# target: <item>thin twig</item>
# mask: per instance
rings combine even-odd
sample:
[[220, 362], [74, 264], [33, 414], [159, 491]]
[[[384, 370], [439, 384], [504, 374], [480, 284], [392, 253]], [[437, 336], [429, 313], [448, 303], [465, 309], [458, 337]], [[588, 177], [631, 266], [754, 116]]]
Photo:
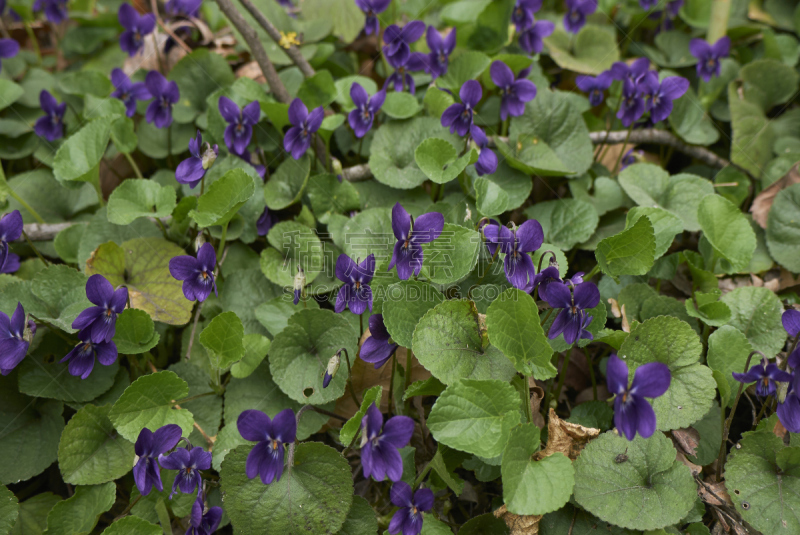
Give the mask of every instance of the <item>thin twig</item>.
[[[203, 437], [207, 443], [210, 452], [212, 450], [216, 439], [216, 437], [212, 437], [207, 434], [195, 421], [193, 426]], [[173, 404], [174, 408], [181, 410], [181, 406], [178, 404]]]
[[310, 77], [316, 73], [297, 47], [290, 43], [286, 46], [281, 45], [282, 36], [280, 32], [250, 0], [238, 0], [265, 31], [272, 40], [281, 47], [292, 61], [300, 70], [305, 77]]
[[278, 101], [287, 104], [291, 101], [291, 97], [283, 83], [279, 77], [277, 72], [260, 41], [257, 32], [251, 27], [243, 16], [233, 4], [231, 0], [215, 0], [223, 13], [242, 36], [259, 66], [271, 90]]

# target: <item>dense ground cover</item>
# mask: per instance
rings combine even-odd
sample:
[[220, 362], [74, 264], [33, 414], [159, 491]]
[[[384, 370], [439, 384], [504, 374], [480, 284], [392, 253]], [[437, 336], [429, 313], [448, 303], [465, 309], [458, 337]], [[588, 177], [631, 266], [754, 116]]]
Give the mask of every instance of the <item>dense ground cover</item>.
[[0, 534], [131, 534], [188, 533], [489, 535], [800, 533], [800, 176], [799, 5], [791, 0], [454, 0], [177, 0], [124, 3], [113, 0], [0, 0]]

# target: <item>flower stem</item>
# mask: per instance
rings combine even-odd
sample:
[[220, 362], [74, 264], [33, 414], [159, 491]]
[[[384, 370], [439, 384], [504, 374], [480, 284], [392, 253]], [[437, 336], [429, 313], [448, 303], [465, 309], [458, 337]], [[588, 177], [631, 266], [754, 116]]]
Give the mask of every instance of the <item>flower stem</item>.
[[394, 380], [396, 364], [396, 356], [394, 353], [392, 356], [391, 373], [389, 390], [388, 411], [388, 415], [390, 418], [393, 413], [393, 394]]
[[227, 233], [229, 222], [227, 222], [222, 225], [222, 231], [220, 239], [220, 242], [217, 254], [217, 260], [220, 261], [226, 243]]
[[142, 179], [143, 176], [139, 167], [135, 161], [129, 153], [123, 152], [124, 157], [126, 158], [128, 162], [131, 166], [137, 178]]
[[[46, 223], [41, 216], [23, 199], [6, 184], [6, 186], [10, 196], [13, 198], [27, 211], [36, 219], [38, 223], [42, 224]], [[0, 175], [2, 174], [2, 169], [0, 169]], [[5, 178], [0, 176], [0, 178]]]
[[554, 400], [558, 403], [558, 400], [564, 384], [570, 362], [571, 352], [570, 350], [567, 350], [565, 354], [563, 363], [556, 389], [554, 396]]
[[552, 308], [550, 308], [544, 318], [541, 322], [540, 325], [543, 326], [547, 321], [552, 313], [554, 309]]
[[422, 482], [432, 467], [430, 462], [429, 462], [422, 471], [417, 477], [414, 482], [413, 488], [417, 488]]
[[597, 265], [594, 266], [590, 272], [585, 275], [584, 274], [583, 280], [586, 281], [590, 280], [592, 277], [600, 271], [600, 267], [598, 263]]
[[346, 348], [342, 348], [339, 352], [341, 355], [342, 351], [345, 355], [348, 371], [348, 377], [347, 381], [349, 386], [352, 398], [357, 408], [361, 408], [361, 403], [356, 395], [354, 387], [352, 381], [352, 372], [351, 365], [349, 359], [349, 354]]
[[622, 145], [621, 149], [614, 166], [611, 171], [612, 176], [616, 173], [625, 152], [625, 148], [628, 143], [634, 124], [633, 122], [629, 127], [627, 132], [626, 137]]
[[25, 239], [28, 244], [33, 250], [37, 257], [43, 262], [45, 266], [49, 266], [50, 263], [44, 258], [29, 238], [26, 232], [23, 229], [22, 233]]
[[37, 64], [41, 66], [42, 60], [39, 44], [35, 34], [29, 22], [25, 22], [25, 28], [28, 36], [30, 40], [35, 54], [37, 58]]
[[[727, 442], [731, 425], [737, 406], [742, 394], [744, 386], [744, 383], [740, 383], [737, 394], [731, 407], [730, 413], [728, 417], [724, 422], [722, 440], [717, 464], [716, 477], [717, 481], [720, 481], [727, 451]], [[763, 358], [766, 358], [763, 353], [757, 350], [754, 350], [748, 355], [743, 372], [746, 373], [750, 367], [750, 363], [753, 355], [758, 354]]]

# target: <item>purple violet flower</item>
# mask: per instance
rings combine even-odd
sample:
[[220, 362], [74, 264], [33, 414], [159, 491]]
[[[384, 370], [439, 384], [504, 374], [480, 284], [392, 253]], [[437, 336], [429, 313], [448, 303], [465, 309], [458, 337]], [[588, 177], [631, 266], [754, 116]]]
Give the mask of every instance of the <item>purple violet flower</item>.
[[576, 85], [581, 91], [588, 94], [589, 102], [591, 106], [599, 106], [604, 100], [604, 91], [608, 89], [613, 81], [610, 71], [604, 71], [596, 77], [582, 75], [576, 76]]
[[783, 402], [778, 402], [777, 412], [779, 420], [786, 429], [793, 433], [800, 433], [800, 374], [794, 373], [787, 394]]
[[348, 307], [353, 314], [360, 315], [368, 308], [372, 311], [373, 301], [372, 291], [370, 285], [375, 269], [375, 258], [372, 253], [362, 262], [358, 264], [345, 254], [340, 254], [337, 260], [335, 271], [336, 277], [345, 283], [338, 292], [335, 307], [335, 312], [340, 313]]
[[59, 24], [68, 18], [67, 4], [69, 0], [35, 0], [32, 7], [34, 12], [42, 11], [43, 10], [48, 21], [52, 22], [54, 24]]
[[348, 116], [348, 122], [353, 129], [357, 138], [362, 138], [371, 129], [375, 115], [380, 109], [384, 102], [386, 94], [385, 90], [380, 90], [370, 98], [366, 90], [359, 83], [354, 82], [350, 89], [350, 96], [356, 108], [351, 111]]
[[20, 238], [23, 230], [23, 220], [19, 210], [14, 210], [4, 215], [0, 220], [0, 271], [4, 268], [10, 256], [10, 243]]
[[199, 10], [202, 4], [202, 0], [168, 0], [165, 5], [165, 11], [169, 14], [174, 17], [182, 16], [188, 18], [198, 18]]
[[373, 364], [375, 369], [379, 368], [389, 360], [399, 346], [391, 342], [391, 338], [385, 326], [382, 314], [372, 314], [368, 321], [369, 325], [370, 337], [365, 340], [360, 350], [359, 356], [363, 361]]
[[393, 86], [395, 92], [402, 92], [407, 85], [410, 94], [415, 94], [415, 82], [410, 72], [425, 70], [427, 65], [427, 60], [425, 55], [416, 51], [401, 62], [397, 59], [392, 57], [387, 57], [387, 63], [396, 70], [385, 80], [383, 88], [385, 91], [387, 87]]
[[403, 467], [402, 459], [398, 450], [408, 445], [414, 430], [414, 421], [408, 416], [394, 416], [383, 425], [383, 416], [374, 402], [367, 410], [366, 414], [362, 419], [361, 458], [364, 478], [372, 477], [376, 481], [382, 481], [387, 477], [394, 482], [399, 481], [402, 475]]
[[[16, 40], [12, 39], [0, 39], [0, 58], [6, 59], [15, 57], [18, 53], [20, 48], [19, 44]], [[0, 64], [0, 71], [3, 65]]]
[[481, 176], [489, 174], [493, 174], [496, 170], [498, 165], [498, 160], [496, 154], [492, 150], [488, 148], [488, 139], [483, 130], [478, 126], [473, 124], [470, 130], [470, 135], [480, 150], [478, 159], [474, 165], [477, 174]]
[[460, 136], [464, 137], [468, 134], [473, 123], [473, 116], [474, 108], [480, 101], [482, 97], [482, 89], [480, 83], [474, 80], [468, 80], [462, 86], [459, 93], [462, 103], [454, 103], [445, 110], [441, 117], [441, 123], [443, 127], [449, 127], [451, 133], [456, 133]]
[[54, 141], [63, 137], [63, 129], [64, 125], [63, 121], [66, 110], [67, 104], [65, 103], [58, 104], [55, 98], [46, 90], [42, 90], [40, 94], [40, 106], [45, 115], [37, 120], [34, 126], [34, 130], [36, 134], [50, 142]]
[[81, 330], [78, 335], [80, 339], [86, 341], [90, 340], [95, 343], [110, 342], [114, 336], [117, 317], [125, 308], [128, 297], [128, 289], [123, 286], [115, 290], [111, 283], [100, 274], [95, 274], [88, 278], [86, 285], [87, 298], [96, 306], [90, 307], [81, 312], [72, 324], [72, 328]]
[[121, 68], [115, 68], [111, 73], [110, 79], [115, 87], [115, 91], [110, 95], [120, 100], [125, 104], [127, 117], [132, 117], [136, 114], [137, 101], [143, 101], [152, 98], [144, 83], [140, 82], [133, 83]]
[[532, 26], [520, 34], [519, 41], [520, 47], [529, 54], [533, 55], [541, 52], [543, 48], [543, 39], [553, 33], [555, 26], [553, 22], [545, 20], [541, 20], [535, 22]]
[[774, 363], [768, 362], [765, 358], [762, 362], [753, 366], [745, 373], [732, 373], [735, 380], [745, 384], [756, 382], [756, 394], [763, 398], [776, 394], [776, 382], [785, 382], [787, 383], [792, 381], [792, 375], [782, 370]]
[[532, 219], [525, 222], [513, 231], [504, 226], [491, 224], [484, 227], [484, 235], [488, 241], [498, 244], [500, 251], [505, 254], [504, 267], [507, 279], [512, 286], [519, 289], [531, 289], [536, 275], [534, 264], [528, 253], [534, 252], [540, 248], [544, 240], [543, 229], [538, 221]]
[[689, 47], [690, 53], [698, 59], [696, 70], [698, 77], [708, 83], [712, 77], [719, 77], [721, 69], [720, 59], [728, 56], [731, 42], [729, 37], [723, 35], [715, 44], [711, 45], [704, 40], [699, 38], [691, 39]]
[[646, 11], [648, 11], [654, 8], [658, 4], [659, 0], [639, 0], [639, 4], [642, 9]]
[[408, 280], [412, 275], [418, 276], [421, 270], [423, 259], [423, 252], [421, 244], [430, 242], [438, 238], [443, 229], [444, 217], [441, 213], [431, 212], [422, 215], [416, 220], [397, 202], [392, 209], [392, 227], [396, 240], [392, 256], [388, 269], [389, 270], [396, 266], [398, 277], [402, 280]]
[[390, 493], [390, 499], [394, 505], [400, 507], [393, 515], [388, 528], [388, 532], [393, 535], [420, 535], [423, 523], [423, 513], [432, 509], [434, 504], [434, 494], [430, 489], [422, 488], [413, 493], [411, 487], [403, 481], [399, 481], [393, 484]]
[[202, 481], [201, 470], [206, 470], [211, 469], [212, 453], [204, 451], [202, 447], [194, 447], [190, 450], [187, 448], [179, 448], [167, 456], [163, 454], [159, 455], [158, 460], [162, 468], [169, 470], [178, 470], [169, 497], [171, 500], [176, 491], [179, 487], [182, 494], [192, 494], [197, 489], [202, 489]]
[[218, 527], [223, 514], [222, 508], [217, 506], [211, 507], [204, 513], [205, 507], [202, 490], [193, 504], [190, 519], [190, 526], [185, 535], [211, 535]]
[[29, 345], [29, 341], [25, 340], [25, 312], [19, 301], [15, 310], [10, 319], [6, 314], [0, 311], [0, 373], [5, 376], [9, 374], [26, 356]]
[[411, 21], [401, 28], [394, 24], [387, 27], [383, 35], [383, 41], [387, 45], [383, 47], [383, 52], [387, 59], [392, 58], [398, 64], [404, 65], [411, 53], [410, 48], [410, 44], [417, 41], [425, 31], [426, 26], [424, 22], [420, 21]]
[[172, 106], [179, 101], [180, 97], [179, 89], [175, 81], [167, 81], [165, 77], [157, 71], [149, 71], [146, 76], [145, 83], [146, 87], [154, 100], [148, 106], [145, 117], [148, 123], [154, 123], [157, 128], [164, 128], [170, 126], [173, 120], [172, 113]]
[[156, 23], [156, 19], [153, 13], [148, 13], [141, 16], [134, 7], [127, 3], [123, 3], [118, 10], [118, 20], [125, 30], [119, 37], [120, 48], [130, 56], [134, 56], [140, 52], [144, 46], [144, 37], [154, 31]]
[[307, 108], [300, 99], [295, 98], [289, 106], [288, 116], [292, 126], [286, 133], [284, 139], [284, 149], [290, 153], [295, 160], [299, 160], [306, 152], [309, 148], [311, 143], [311, 135], [319, 130], [324, 118], [324, 111], [322, 106], [315, 108], [309, 113]]
[[656, 71], [650, 71], [644, 78], [641, 85], [646, 104], [646, 110], [650, 112], [650, 119], [654, 124], [667, 119], [673, 108], [673, 101], [679, 98], [685, 94], [689, 87], [689, 81], [685, 78], [678, 76], [672, 76], [664, 78], [660, 83]]
[[587, 329], [594, 317], [587, 315], [586, 310], [597, 306], [600, 299], [599, 289], [593, 282], [584, 282], [572, 286], [572, 293], [568, 284], [550, 284], [547, 289], [548, 303], [552, 308], [561, 310], [551, 325], [548, 335], [549, 339], [555, 339], [563, 332], [565, 343], [572, 344], [581, 339], [593, 340], [593, 336]]
[[258, 442], [249, 453], [246, 463], [246, 474], [249, 479], [260, 476], [262, 483], [267, 484], [280, 480], [283, 471], [284, 463], [285, 445], [293, 443], [296, 439], [297, 425], [295, 414], [291, 409], [285, 409], [277, 414], [273, 419], [261, 411], [255, 410], [245, 410], [238, 416], [237, 427], [242, 437], [246, 440]]
[[266, 236], [269, 232], [272, 227], [278, 222], [278, 218], [274, 213], [270, 212], [269, 208], [265, 206], [264, 210], [257, 221], [256, 225], [257, 229], [257, 234], [260, 236]]
[[655, 431], [657, 423], [655, 414], [650, 403], [644, 398], [655, 398], [664, 394], [669, 388], [671, 381], [670, 371], [667, 365], [659, 362], [654, 362], [642, 365], [636, 369], [632, 383], [628, 386], [629, 371], [626, 363], [615, 354], [611, 354], [607, 366], [607, 383], [609, 392], [615, 395], [614, 408], [614, 423], [619, 433], [624, 435], [629, 441], [633, 441], [637, 432], [644, 438], [650, 437]]
[[135, 444], [135, 453], [138, 459], [133, 469], [133, 474], [137, 488], [142, 496], [147, 496], [154, 486], [159, 492], [164, 490], [160, 474], [160, 468], [157, 462], [157, 458], [175, 447], [180, 440], [182, 432], [180, 426], [173, 424], [168, 424], [153, 432], [146, 427], [141, 430]]
[[650, 63], [648, 58], [644, 57], [635, 60], [629, 65], [624, 62], [615, 62], [612, 66], [609, 71], [614, 80], [622, 81], [629, 79], [636, 83], [637, 83], [647, 74]]
[[631, 79], [624, 79], [621, 98], [621, 104], [617, 116], [625, 127], [628, 127], [642, 117], [645, 111], [645, 100], [639, 85], [635, 84]]
[[0, 269], [0, 273], [8, 274], [12, 274], [18, 271], [20, 267], [20, 258], [17, 254], [9, 252], [6, 259], [5, 263]]
[[643, 155], [643, 150], [635, 150], [635, 148], [631, 148], [624, 154], [621, 160], [621, 165], [620, 170], [624, 169], [640, 160]]
[[213, 246], [209, 243], [205, 243], [200, 247], [196, 258], [189, 255], [183, 255], [171, 258], [169, 262], [169, 271], [173, 278], [183, 281], [182, 289], [187, 300], [202, 302], [206, 300], [213, 288], [215, 295], [218, 295], [215, 280], [214, 270], [216, 263], [216, 254]]
[[[789, 337], [796, 338], [800, 332], [800, 311], [794, 309], [790, 309], [783, 312], [782, 317], [782, 324]], [[2, 236], [0, 236], [0, 243], [2, 243]]]
[[378, 19], [377, 14], [381, 13], [386, 10], [391, 2], [391, 0], [355, 0], [355, 2], [361, 11], [365, 13], [366, 17], [364, 31], [366, 35], [377, 35], [380, 31], [380, 23]]
[[212, 166], [216, 159], [218, 154], [218, 147], [216, 144], [212, 146], [208, 143], [203, 148], [202, 135], [198, 129], [196, 138], [189, 139], [188, 148], [191, 156], [179, 163], [176, 169], [175, 174], [176, 181], [182, 184], [188, 184], [190, 189], [194, 189], [204, 176], [207, 170]]
[[564, 17], [564, 26], [566, 31], [570, 33], [577, 34], [586, 23], [586, 17], [594, 13], [597, 8], [597, 0], [566, 0], [567, 12]]
[[505, 121], [509, 116], [517, 117], [523, 115], [525, 110], [525, 103], [534, 99], [537, 93], [537, 88], [533, 82], [523, 77], [515, 77], [514, 73], [506, 64], [501, 61], [495, 61], [491, 64], [490, 71], [491, 79], [497, 86], [501, 96], [500, 118]]
[[95, 362], [95, 357], [103, 366], [108, 366], [116, 362], [118, 354], [117, 347], [113, 341], [95, 343], [91, 341], [90, 337], [86, 337], [59, 362], [64, 362], [69, 361], [68, 370], [71, 375], [83, 379], [87, 379], [93, 369]]
[[433, 26], [429, 26], [426, 33], [426, 41], [430, 50], [429, 54], [423, 55], [422, 59], [425, 65], [425, 71], [431, 75], [434, 80], [446, 73], [449, 65], [449, 57], [455, 49], [456, 43], [456, 28], [453, 28], [444, 38]]
[[512, 11], [511, 20], [515, 25], [517, 33], [520, 33], [530, 28], [534, 23], [534, 14], [540, 10], [542, 5], [542, 0], [516, 0], [514, 10]]
[[240, 109], [232, 100], [224, 96], [220, 96], [218, 103], [218, 108], [220, 113], [224, 120], [228, 123], [224, 133], [224, 140], [226, 145], [231, 152], [235, 154], [240, 155], [244, 153], [250, 143], [252, 137], [253, 127], [259, 120], [261, 111], [259, 101], [254, 101]]

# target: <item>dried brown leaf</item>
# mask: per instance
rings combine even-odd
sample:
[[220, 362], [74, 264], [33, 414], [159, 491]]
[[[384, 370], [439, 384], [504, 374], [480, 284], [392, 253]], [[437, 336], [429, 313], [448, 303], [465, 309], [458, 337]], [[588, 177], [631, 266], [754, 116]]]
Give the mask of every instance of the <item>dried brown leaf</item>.
[[700, 438], [699, 432], [693, 428], [675, 429], [671, 432], [674, 444], [677, 450], [685, 455], [695, 456], [697, 447], [699, 446]]
[[542, 519], [542, 515], [518, 515], [508, 512], [506, 506], [503, 505], [492, 513], [497, 518], [502, 518], [510, 530], [510, 535], [538, 535], [539, 531], [539, 523]]
[[776, 196], [780, 191], [800, 182], [800, 164], [795, 164], [783, 177], [765, 189], [755, 197], [751, 206], [750, 211], [753, 215], [753, 220], [766, 230], [768, 215]]
[[545, 449], [536, 454], [537, 460], [546, 457], [558, 452], [562, 453], [572, 460], [576, 459], [584, 447], [592, 440], [600, 435], [600, 429], [590, 428], [568, 422], [561, 420], [556, 414], [552, 407], [549, 412], [548, 433], [548, 441]]

